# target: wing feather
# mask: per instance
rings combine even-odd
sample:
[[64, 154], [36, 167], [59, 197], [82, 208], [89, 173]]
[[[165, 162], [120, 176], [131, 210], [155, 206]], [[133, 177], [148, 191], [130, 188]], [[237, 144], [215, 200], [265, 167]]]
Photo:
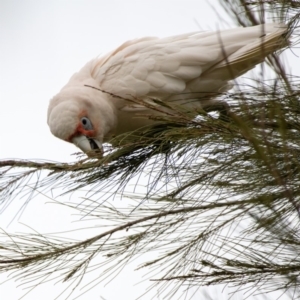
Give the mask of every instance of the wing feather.
[[[268, 24], [245, 28], [240, 28], [216, 32], [190, 33], [172, 37], [159, 39], [151, 37], [126, 42], [114, 51], [102, 58], [95, 60], [92, 64], [92, 76], [102, 89], [123, 97], [136, 97], [147, 98], [155, 96], [163, 101], [170, 99], [178, 94], [190, 93], [190, 98], [193, 93], [201, 93], [224, 90], [228, 81], [240, 75], [250, 69], [263, 60], [266, 55], [281, 47], [280, 43], [284, 40], [282, 36], [286, 31], [286, 26], [281, 24]], [[228, 65], [231, 69], [231, 76], [228, 75]], [[130, 104], [126, 109], [134, 109]]]

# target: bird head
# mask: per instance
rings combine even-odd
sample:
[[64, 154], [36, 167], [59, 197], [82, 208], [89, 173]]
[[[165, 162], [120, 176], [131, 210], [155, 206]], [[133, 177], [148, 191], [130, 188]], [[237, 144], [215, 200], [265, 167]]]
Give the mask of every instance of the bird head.
[[89, 90], [73, 88], [62, 91], [51, 100], [48, 109], [48, 124], [53, 135], [65, 141], [73, 143], [89, 156], [98, 156], [102, 154], [102, 144], [105, 136], [111, 128], [112, 119], [110, 120], [113, 114], [108, 106], [107, 107], [103, 107], [101, 99], [96, 99], [99, 95], [93, 95], [94, 91]]

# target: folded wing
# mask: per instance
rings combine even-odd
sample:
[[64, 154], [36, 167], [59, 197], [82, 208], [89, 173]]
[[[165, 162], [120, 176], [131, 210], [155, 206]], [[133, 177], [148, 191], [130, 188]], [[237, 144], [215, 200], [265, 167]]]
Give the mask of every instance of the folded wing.
[[[213, 93], [221, 92], [227, 89], [229, 81], [241, 75], [263, 61], [267, 55], [287, 45], [287, 41], [284, 35], [287, 30], [286, 26], [282, 24], [265, 24], [252, 27], [232, 29], [218, 32], [210, 32], [192, 33], [166, 38], [144, 38], [127, 42], [108, 55], [92, 62], [92, 76], [103, 90], [125, 98], [135, 97], [143, 99], [153, 97], [158, 98], [163, 101], [179, 100], [192, 98], [201, 100], [204, 96]], [[127, 103], [122, 109], [135, 110], [142, 108]]]

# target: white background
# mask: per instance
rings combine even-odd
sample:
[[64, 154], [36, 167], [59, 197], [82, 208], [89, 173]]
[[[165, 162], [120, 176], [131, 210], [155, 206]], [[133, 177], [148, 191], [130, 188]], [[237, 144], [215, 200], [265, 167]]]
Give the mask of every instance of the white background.
[[[88, 61], [115, 48], [128, 39], [146, 36], [157, 36], [161, 37], [205, 29], [218, 29], [234, 26], [220, 7], [217, 0], [206, 1], [202, 0], [118, 0], [47, 0], [0, 0], [0, 104], [0, 159], [14, 158], [39, 159], [67, 162], [75, 160], [71, 154], [78, 151], [74, 146], [59, 140], [51, 135], [46, 122], [47, 107], [49, 101], [69, 79], [72, 74], [78, 70]], [[47, 204], [46, 198], [41, 195], [30, 202], [25, 211], [18, 219], [11, 222], [23, 202], [18, 199], [6, 210], [1, 214], [0, 226], [9, 232], [30, 230], [23, 223], [40, 232], [56, 232], [82, 226], [71, 222], [77, 219], [71, 211], [63, 207]], [[105, 286], [101, 284], [80, 299], [134, 299], [142, 293], [147, 283], [138, 284], [143, 273], [133, 271], [136, 265], [131, 263], [112, 283]], [[55, 299], [63, 287], [59, 284], [49, 283], [33, 291], [23, 299]], [[0, 299], [18, 299], [25, 293], [22, 287], [17, 287], [17, 283], [11, 281], [0, 285]], [[227, 293], [215, 288], [209, 290], [214, 299], [227, 299]], [[298, 57], [289, 53], [293, 65], [299, 65]], [[199, 291], [192, 299], [200, 299], [201, 295]], [[212, 7], [218, 12], [219, 18]], [[0, 279], [5, 280], [5, 274]]]

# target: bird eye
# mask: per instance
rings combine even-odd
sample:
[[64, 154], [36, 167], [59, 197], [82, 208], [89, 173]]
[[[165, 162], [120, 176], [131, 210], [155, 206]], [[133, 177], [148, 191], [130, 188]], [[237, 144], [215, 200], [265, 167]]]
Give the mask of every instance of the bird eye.
[[85, 130], [92, 130], [93, 128], [91, 121], [86, 117], [82, 117], [84, 118], [81, 118], [81, 122]]

